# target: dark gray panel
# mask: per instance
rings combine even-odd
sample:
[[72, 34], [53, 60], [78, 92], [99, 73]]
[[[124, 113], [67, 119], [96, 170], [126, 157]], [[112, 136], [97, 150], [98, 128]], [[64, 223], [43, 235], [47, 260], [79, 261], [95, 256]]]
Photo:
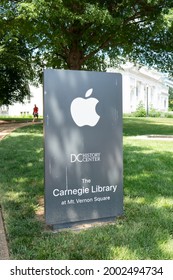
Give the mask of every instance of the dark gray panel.
[[91, 220], [113, 217], [123, 214], [122, 157], [122, 79], [120, 74], [99, 72], [60, 70], [45, 70], [44, 75], [44, 126], [45, 148], [45, 204], [46, 220], [47, 224], [58, 224]]

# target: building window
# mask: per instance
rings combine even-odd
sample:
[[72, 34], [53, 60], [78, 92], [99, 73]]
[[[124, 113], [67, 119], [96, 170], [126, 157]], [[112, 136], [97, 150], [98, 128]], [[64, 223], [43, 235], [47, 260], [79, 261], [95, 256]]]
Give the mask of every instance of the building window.
[[8, 115], [8, 106], [4, 105], [3, 104], [0, 108], [0, 114], [3, 115]]
[[30, 96], [26, 96], [24, 99], [24, 103], [28, 103], [27, 104], [31, 103], [31, 97]]
[[8, 111], [8, 107], [6, 105], [2, 105], [1, 107], [1, 111], [5, 112]]
[[166, 109], [167, 101], [168, 100], [164, 99], [164, 109]]
[[138, 101], [138, 97], [139, 91], [138, 85], [137, 83], [136, 90], [136, 97]]

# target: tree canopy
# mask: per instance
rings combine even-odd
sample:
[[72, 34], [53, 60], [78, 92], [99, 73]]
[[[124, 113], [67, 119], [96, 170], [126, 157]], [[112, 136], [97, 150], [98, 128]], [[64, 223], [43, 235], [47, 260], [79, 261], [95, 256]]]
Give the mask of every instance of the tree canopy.
[[30, 95], [29, 86], [29, 82], [34, 78], [34, 72], [32, 68], [31, 57], [31, 51], [27, 48], [25, 39], [21, 35], [15, 28], [14, 23], [14, 19], [12, 15], [12, 10], [8, 9], [12, 7], [11, 5], [7, 5], [9, 1], [5, 1], [7, 6], [5, 6], [1, 9], [0, 26], [0, 84], [0, 105], [4, 104], [8, 105], [18, 101], [22, 102], [25, 96]]
[[18, 101], [22, 102], [25, 96], [30, 95], [29, 84], [33, 77], [33, 70], [31, 66], [31, 60], [28, 61], [28, 51], [23, 43], [20, 39], [16, 40], [16, 38], [11, 38], [10, 42], [5, 42], [3, 46], [0, 50], [0, 105], [4, 104], [8, 105]]
[[96, 1], [90, 0], [22, 0], [10, 1], [4, 0], [3, 3], [5, 14], [1, 20], [4, 23], [10, 25], [10, 29], [17, 38], [22, 38], [29, 53], [32, 54], [32, 61], [33, 65], [37, 65], [37, 71], [41, 70], [46, 67], [80, 70], [84, 69], [89, 70], [97, 70], [104, 71], [109, 63], [112, 65], [117, 65], [128, 59], [135, 62], [156, 67], [161, 70], [172, 72], [173, 54], [173, 42], [172, 33], [173, 29], [172, 18], [173, 0], [98, 0]]

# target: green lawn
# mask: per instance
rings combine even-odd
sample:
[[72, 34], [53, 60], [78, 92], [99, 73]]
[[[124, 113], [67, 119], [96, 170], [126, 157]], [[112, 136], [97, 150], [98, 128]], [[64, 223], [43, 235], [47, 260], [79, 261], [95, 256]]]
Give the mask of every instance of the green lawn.
[[[31, 122], [33, 120], [33, 116], [31, 115], [28, 116], [27, 114], [26, 116], [20, 117], [15, 117], [3, 116], [5, 117], [1, 116], [0, 117], [0, 121], [13, 122]], [[42, 120], [43, 120], [43, 117], [40, 117], [37, 119]]]
[[109, 260], [118, 259], [123, 260], [134, 259], [138, 260], [147, 259], [173, 259], [173, 141], [147, 140], [140, 140], [135, 138], [134, 135], [153, 134], [162, 134], [173, 135], [173, 119], [137, 118], [124, 118], [124, 130], [123, 128], [124, 139], [124, 216], [116, 220], [114, 224], [106, 225], [78, 232], [68, 231], [57, 233], [53, 233], [45, 226], [43, 218], [43, 208], [42, 204], [44, 192], [43, 147], [43, 136], [41, 124], [22, 128], [15, 131], [11, 135], [0, 142], [0, 202], [3, 208], [8, 237], [11, 259], [96, 259]]

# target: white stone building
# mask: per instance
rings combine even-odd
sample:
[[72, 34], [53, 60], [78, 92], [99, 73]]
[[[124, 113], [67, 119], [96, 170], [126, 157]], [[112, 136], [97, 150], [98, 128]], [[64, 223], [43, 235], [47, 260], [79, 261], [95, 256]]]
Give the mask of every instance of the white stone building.
[[13, 105], [5, 106], [5, 105], [0, 107], [0, 115], [3, 116], [16, 116], [21, 117], [28, 116], [33, 114], [33, 108], [35, 104], [36, 104], [39, 109], [39, 116], [43, 116], [43, 90], [42, 86], [37, 87], [31, 86], [30, 87], [31, 97], [25, 97], [24, 102], [25, 103], [22, 103], [18, 102]]
[[[173, 87], [173, 82], [168, 79], [164, 74], [160, 73], [155, 70], [150, 70], [145, 67], [136, 67], [130, 63], [125, 65], [121, 69], [108, 69], [108, 72], [118, 72], [122, 74], [123, 88], [123, 113], [128, 113], [135, 112], [140, 102], [145, 106], [147, 112], [151, 107], [156, 110], [162, 112], [168, 112], [169, 87]], [[37, 88], [32, 86], [30, 87], [31, 93], [31, 99], [24, 99], [24, 104], [20, 103], [16, 103], [13, 105], [7, 107], [5, 106], [0, 107], [0, 115], [15, 116], [21, 116], [32, 115], [34, 104], [38, 105], [39, 111], [39, 115], [43, 117], [43, 91], [42, 86]]]
[[155, 70], [149, 70], [148, 68], [144, 67], [139, 68], [134, 66], [134, 65], [130, 63], [123, 66], [121, 70], [109, 69], [108, 72], [118, 72], [122, 74], [123, 84], [123, 113], [128, 113], [135, 112], [140, 102], [143, 104], [147, 112], [151, 108], [161, 112], [168, 112], [169, 86], [173, 87], [173, 82], [167, 79], [165, 75]]

